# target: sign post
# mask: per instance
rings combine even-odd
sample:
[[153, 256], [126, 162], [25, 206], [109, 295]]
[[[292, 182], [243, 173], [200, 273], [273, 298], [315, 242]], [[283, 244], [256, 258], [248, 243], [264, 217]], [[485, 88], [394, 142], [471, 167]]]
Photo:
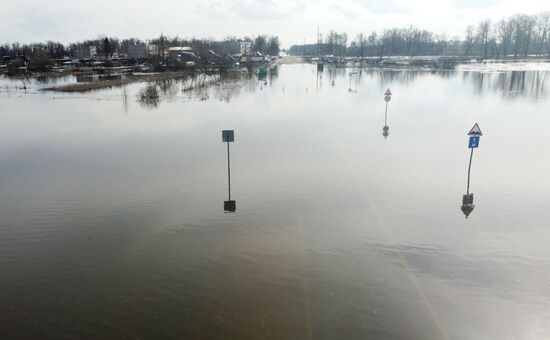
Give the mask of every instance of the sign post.
[[386, 139], [388, 137], [389, 133], [389, 127], [387, 124], [387, 117], [388, 105], [392, 98], [392, 94], [389, 88], [388, 88], [384, 94], [384, 100], [386, 104], [385, 109], [385, 120], [383, 130], [383, 135]]
[[463, 195], [463, 200], [461, 209], [467, 218], [473, 210], [475, 206], [474, 201], [473, 193], [470, 193], [470, 188], [471, 168], [473, 156], [474, 149], [479, 148], [480, 138], [483, 135], [477, 122], [468, 134], [469, 138], [469, 142], [468, 146], [471, 151], [470, 156], [468, 169], [467, 184], [467, 190], [466, 195]]
[[321, 72], [321, 74], [324, 70], [324, 64], [320, 62], [318, 62], [317, 65], [317, 72]]
[[231, 200], [231, 178], [230, 155], [230, 143], [234, 141], [234, 130], [222, 130], [222, 142], [227, 143], [227, 152], [228, 174], [228, 201], [224, 201], [224, 212], [236, 212], [236, 201]]

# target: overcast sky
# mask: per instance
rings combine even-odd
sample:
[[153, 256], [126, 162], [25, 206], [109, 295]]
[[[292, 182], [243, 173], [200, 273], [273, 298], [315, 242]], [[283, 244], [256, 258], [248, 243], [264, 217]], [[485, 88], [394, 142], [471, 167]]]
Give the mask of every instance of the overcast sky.
[[135, 37], [146, 39], [159, 36], [161, 32], [168, 36], [222, 38], [229, 35], [240, 36], [252, 36], [262, 33], [279, 35], [285, 48], [296, 43], [315, 42], [317, 25], [323, 33], [333, 29], [346, 32], [352, 37], [361, 32], [379, 31], [385, 28], [415, 26], [451, 36], [462, 36], [467, 25], [476, 24], [484, 18], [498, 20], [516, 13], [534, 14], [550, 9], [550, 0], [331, 0], [131, 0], [94, 0], [90, 1], [66, 0], [30, 0], [22, 1], [0, 0], [0, 42], [31, 42], [52, 40], [64, 43], [94, 38], [104, 35], [122, 38]]

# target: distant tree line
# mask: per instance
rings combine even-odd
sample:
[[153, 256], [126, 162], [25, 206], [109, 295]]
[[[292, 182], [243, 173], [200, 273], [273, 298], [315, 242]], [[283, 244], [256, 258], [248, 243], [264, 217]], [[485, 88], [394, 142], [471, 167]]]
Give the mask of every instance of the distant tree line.
[[133, 45], [146, 43], [156, 46], [160, 57], [164, 56], [166, 51], [171, 47], [188, 46], [192, 47], [197, 54], [204, 56], [211, 55], [210, 50], [222, 56], [227, 53], [233, 54], [237, 53], [228, 42], [250, 42], [252, 48], [251, 52], [259, 52], [271, 55], [278, 55], [280, 50], [280, 45], [279, 38], [275, 36], [260, 35], [254, 38], [246, 37], [242, 38], [232, 37], [228, 37], [220, 42], [213, 39], [196, 39], [198, 38], [185, 39], [177, 37], [167, 37], [161, 34], [160, 37], [146, 41], [141, 40], [137, 38], [121, 39], [110, 37], [102, 37], [92, 40], [86, 40], [65, 45], [61, 43], [49, 41], [45, 43], [40, 43], [22, 44], [17, 42], [10, 44], [0, 44], [0, 59], [6, 56], [10, 57], [23, 56], [30, 59], [60, 59], [73, 57], [77, 49], [84, 47], [94, 47], [98, 55], [107, 59], [117, 55], [122, 55], [127, 54], [129, 46]]
[[442, 55], [467, 56], [486, 58], [496, 58], [538, 56], [548, 56], [550, 52], [550, 12], [545, 12], [531, 16], [518, 14], [494, 23], [487, 19], [481, 22], [476, 26], [468, 26], [466, 30], [464, 40], [457, 37], [449, 37], [445, 34], [436, 34], [432, 32], [414, 27], [386, 29], [381, 33], [373, 32], [368, 35], [360, 33], [350, 42], [347, 33], [332, 30], [324, 36], [320, 36], [318, 43], [305, 45], [294, 45], [288, 50], [293, 55], [325, 55], [367, 57], [380, 56], [438, 56]]

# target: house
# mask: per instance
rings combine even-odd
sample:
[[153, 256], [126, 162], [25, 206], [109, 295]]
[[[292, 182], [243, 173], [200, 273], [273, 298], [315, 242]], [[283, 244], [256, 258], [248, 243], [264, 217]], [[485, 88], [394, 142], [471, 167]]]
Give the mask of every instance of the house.
[[130, 59], [142, 60], [150, 58], [155, 55], [158, 55], [158, 49], [156, 45], [142, 44], [137, 44], [133, 45], [129, 45], [127, 49], [127, 57]]
[[192, 48], [188, 46], [183, 46], [179, 47], [172, 47], [168, 48], [167, 52], [167, 56], [170, 58], [176, 59], [180, 58], [181, 55], [190, 54], [194, 54], [194, 52]]
[[241, 55], [244, 55], [252, 53], [253, 42], [251, 41], [240, 41], [240, 51]]
[[246, 41], [244, 40], [240, 41], [236, 40], [227, 41], [219, 42], [215, 43], [214, 48], [216, 52], [222, 55], [229, 54], [234, 57], [238, 58], [244, 55], [252, 53], [252, 48], [253, 44], [252, 41]]
[[147, 45], [145, 44], [137, 44], [133, 45], [129, 45], [127, 48], [127, 55], [129, 59], [135, 59], [137, 60], [144, 59], [148, 58], [148, 52]]
[[254, 53], [241, 56], [240, 61], [242, 63], [266, 63], [270, 61], [270, 57], [259, 52]]
[[17, 56], [12, 59], [6, 64], [6, 68], [8, 72], [13, 74], [18, 73], [26, 73], [27, 69], [28, 64], [29, 66], [29, 60], [23, 55], [19, 55], [21, 56]]
[[97, 55], [97, 51], [96, 46], [78, 46], [74, 48], [73, 53], [73, 57], [77, 59], [88, 59], [95, 58]]

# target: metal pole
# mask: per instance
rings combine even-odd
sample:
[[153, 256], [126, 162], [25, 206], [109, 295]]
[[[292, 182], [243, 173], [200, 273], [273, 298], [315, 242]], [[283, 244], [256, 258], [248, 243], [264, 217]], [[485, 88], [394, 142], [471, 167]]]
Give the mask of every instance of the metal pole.
[[387, 126], [387, 116], [388, 102], [386, 102], [385, 115], [385, 126]]
[[472, 162], [473, 154], [474, 149], [472, 148], [471, 147], [471, 152], [469, 164], [468, 171], [467, 191], [467, 195], [469, 195], [470, 179], [470, 174]]
[[227, 142], [227, 148], [228, 166], [228, 186], [229, 200], [231, 200], [231, 181], [230, 164], [230, 149], [229, 142]]

